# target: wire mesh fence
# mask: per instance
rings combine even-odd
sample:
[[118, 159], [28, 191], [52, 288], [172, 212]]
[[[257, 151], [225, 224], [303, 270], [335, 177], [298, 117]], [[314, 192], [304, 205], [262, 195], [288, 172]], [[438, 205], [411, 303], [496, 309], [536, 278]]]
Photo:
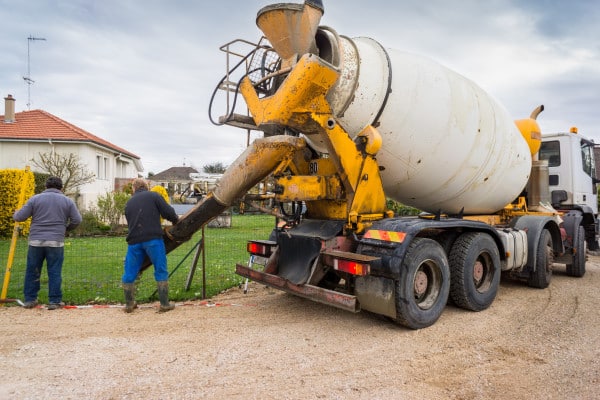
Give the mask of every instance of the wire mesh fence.
[[[209, 298], [228, 288], [241, 284], [245, 278], [235, 275], [235, 263], [247, 263], [246, 241], [252, 239], [267, 239], [275, 224], [275, 217], [267, 215], [232, 215], [231, 227], [209, 227], [197, 232], [190, 240], [168, 254], [168, 263], [171, 300], [177, 301], [204, 298]], [[68, 304], [113, 303], [123, 302], [121, 279], [127, 244], [124, 237], [66, 237], [65, 242], [65, 257], [62, 276], [63, 301]], [[0, 240], [0, 258], [4, 263], [5, 269], [2, 273], [2, 283], [9, 277], [7, 298], [22, 299], [28, 243], [26, 238], [18, 238], [12, 266], [8, 275], [8, 257], [11, 239]], [[137, 299], [141, 302], [156, 300], [156, 286], [152, 265], [140, 275], [137, 284]], [[47, 303], [47, 273], [45, 263], [41, 276], [41, 288], [38, 299], [43, 303]]]

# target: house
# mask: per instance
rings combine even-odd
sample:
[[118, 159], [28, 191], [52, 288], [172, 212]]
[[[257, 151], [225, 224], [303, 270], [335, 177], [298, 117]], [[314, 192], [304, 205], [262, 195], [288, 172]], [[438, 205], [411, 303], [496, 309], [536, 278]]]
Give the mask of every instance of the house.
[[182, 166], [180, 167], [173, 167], [151, 176], [148, 178], [152, 183], [152, 185], [160, 185], [166, 188], [170, 196], [174, 196], [183, 193], [190, 188], [193, 181], [189, 174], [196, 174], [199, 172], [193, 167]]
[[43, 110], [24, 111], [15, 113], [15, 99], [9, 94], [5, 99], [5, 114], [0, 117], [0, 169], [22, 169], [29, 165], [34, 172], [39, 172], [31, 162], [39, 153], [78, 154], [80, 161], [97, 177], [94, 181], [79, 187], [75, 200], [81, 209], [88, 209], [96, 204], [98, 197], [112, 191], [124, 180], [130, 180], [141, 175], [143, 168], [140, 157], [57, 117]]

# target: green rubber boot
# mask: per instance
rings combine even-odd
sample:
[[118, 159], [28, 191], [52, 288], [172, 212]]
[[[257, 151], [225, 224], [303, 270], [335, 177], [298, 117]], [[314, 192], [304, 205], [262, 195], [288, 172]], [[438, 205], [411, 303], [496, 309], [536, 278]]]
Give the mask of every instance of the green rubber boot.
[[137, 304], [135, 300], [135, 284], [133, 283], [125, 284], [124, 282], [123, 287], [126, 304], [125, 307], [124, 312], [129, 313], [133, 312], [134, 309], [137, 308]]
[[168, 295], [168, 281], [157, 281], [158, 292], [158, 296], [160, 301], [160, 305], [159, 312], [166, 312], [174, 309], [175, 305], [169, 302]]

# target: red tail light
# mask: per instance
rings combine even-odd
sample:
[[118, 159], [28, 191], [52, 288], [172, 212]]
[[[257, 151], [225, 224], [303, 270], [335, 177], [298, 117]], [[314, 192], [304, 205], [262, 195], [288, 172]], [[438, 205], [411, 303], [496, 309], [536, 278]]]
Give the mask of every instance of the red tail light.
[[350, 252], [334, 250], [327, 250], [322, 252], [323, 260], [324, 264], [331, 267], [335, 270], [358, 276], [365, 276], [371, 274], [371, 264], [379, 260], [379, 257], [377, 257]]
[[366, 263], [362, 263], [355, 261], [348, 260], [342, 259], [333, 259], [333, 268], [336, 270], [345, 272], [349, 273], [353, 275], [357, 275], [364, 276], [370, 274], [370, 265]]
[[276, 242], [270, 241], [249, 241], [247, 244], [247, 250], [250, 254], [266, 258], [270, 257], [273, 252], [274, 247], [276, 246]]

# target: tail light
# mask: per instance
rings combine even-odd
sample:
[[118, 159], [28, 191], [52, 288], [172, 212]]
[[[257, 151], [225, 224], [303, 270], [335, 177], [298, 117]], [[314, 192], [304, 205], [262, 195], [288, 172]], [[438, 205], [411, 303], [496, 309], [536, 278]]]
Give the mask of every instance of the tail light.
[[277, 243], [273, 241], [261, 240], [252, 240], [247, 243], [247, 250], [251, 255], [263, 257], [267, 258], [270, 257], [274, 250], [277, 245]]
[[331, 266], [334, 270], [360, 276], [364, 276], [370, 274], [371, 270], [371, 263], [380, 258], [355, 253], [332, 250], [329, 250], [322, 253], [325, 264]]
[[333, 259], [333, 268], [336, 270], [349, 273], [353, 275], [357, 275], [364, 276], [370, 274], [370, 265], [365, 263], [360, 263], [360, 262], [342, 259]]

